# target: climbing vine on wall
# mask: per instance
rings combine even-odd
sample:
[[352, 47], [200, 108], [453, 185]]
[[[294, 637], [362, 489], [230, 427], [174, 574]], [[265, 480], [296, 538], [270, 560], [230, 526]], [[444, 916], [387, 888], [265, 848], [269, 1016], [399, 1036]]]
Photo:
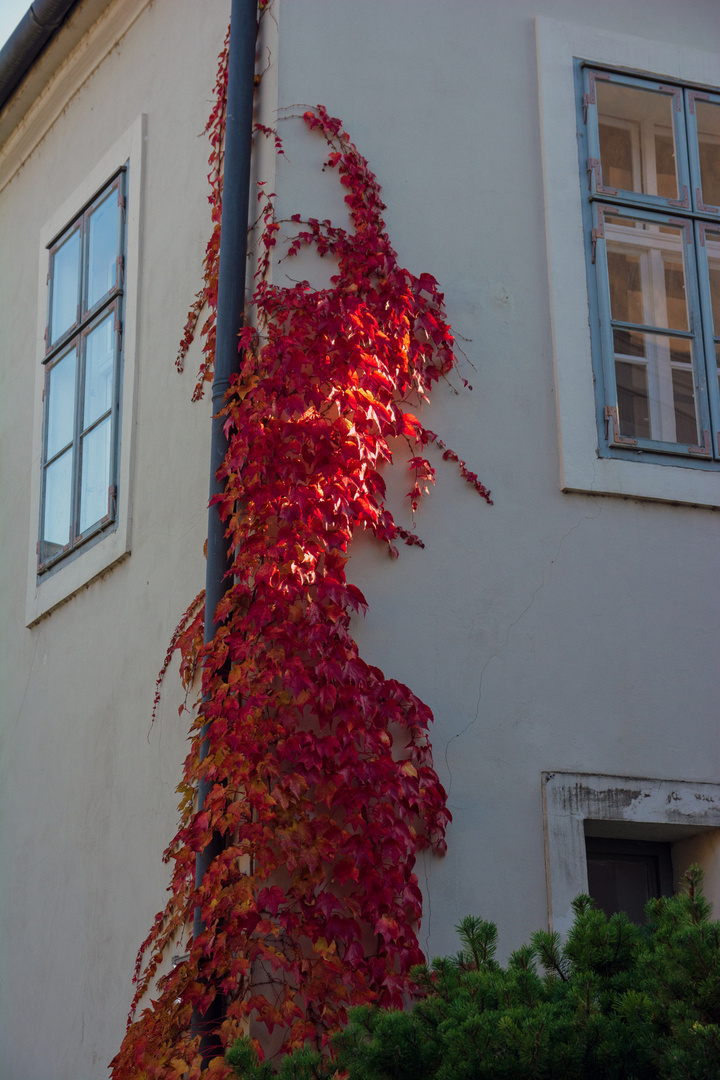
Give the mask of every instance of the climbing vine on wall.
[[[422, 959], [416, 934], [422, 900], [413, 866], [420, 849], [443, 851], [448, 814], [427, 738], [432, 713], [408, 688], [363, 660], [351, 632], [351, 617], [366, 610], [366, 600], [345, 575], [353, 533], [366, 529], [396, 555], [398, 541], [420, 544], [417, 535], [401, 528], [386, 505], [382, 468], [400, 439], [408, 445], [413, 511], [435, 474], [424, 448], [434, 443], [487, 502], [490, 496], [478, 479], [411, 411], [455, 365], [454, 344], [436, 280], [428, 274], [416, 276], [400, 266], [385, 230], [378, 182], [338, 121], [319, 106], [302, 117], [310, 132], [328, 145], [327, 165], [345, 189], [351, 229], [316, 220], [275, 221], [272, 196], [260, 192], [262, 245], [253, 300], [256, 321], [241, 332], [242, 365], [223, 406], [229, 449], [220, 473], [226, 485], [218, 504], [232, 547], [232, 576], [218, 610], [219, 629], [210, 644], [202, 646], [202, 596], [191, 605], [170, 646], [181, 652], [181, 672], [188, 688], [199, 664], [203, 695], [180, 788], [181, 825], [165, 856], [172, 865], [170, 897], [138, 954], [134, 1011], [149, 992], [157, 996], [130, 1025], [113, 1067], [113, 1079], [198, 1077], [201, 1064], [188, 1030], [193, 1007], [203, 1012], [216, 992], [226, 996], [222, 1043], [231, 1043], [249, 1018], [282, 1035], [284, 1047], [324, 1044], [327, 1034], [344, 1022], [348, 1005], [369, 1002], [400, 1007], [408, 989], [410, 968]], [[213, 234], [206, 251], [204, 285], [190, 313], [179, 357], [182, 363], [203, 307], [209, 306], [197, 396], [212, 372], [217, 291], [226, 49], [218, 71], [217, 102], [210, 119]], [[288, 258], [307, 248], [336, 259], [330, 288], [272, 284], [269, 270], [284, 228]], [[160, 962], [191, 921], [199, 904], [206, 929], [188, 944], [189, 958], [155, 983]], [[196, 888], [195, 856], [219, 832], [226, 843]], [[201, 812], [195, 806], [199, 779], [212, 785]], [[200, 760], [201, 726], [209, 724], [209, 753]], [[222, 1059], [214, 1060], [209, 1075], [229, 1076]]]

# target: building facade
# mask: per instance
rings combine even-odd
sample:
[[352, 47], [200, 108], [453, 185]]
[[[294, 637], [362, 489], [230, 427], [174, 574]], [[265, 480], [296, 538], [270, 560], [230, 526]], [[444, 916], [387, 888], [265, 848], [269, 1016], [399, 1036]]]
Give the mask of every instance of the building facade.
[[[355, 630], [363, 657], [406, 684], [434, 710], [434, 758], [453, 813], [445, 859], [427, 857], [418, 868], [426, 909], [419, 937], [428, 956], [455, 950], [454, 925], [469, 912], [497, 922], [504, 955], [542, 926], [567, 929], [572, 896], [588, 889], [635, 904], [648, 888], [672, 888], [689, 862], [702, 862], [711, 899], [720, 902], [719, 596], [720, 418], [720, 30], [714, 1], [520, 0], [271, 1], [260, 35], [258, 119], [280, 130], [286, 153], [276, 160], [266, 141], [255, 155], [254, 175], [277, 194], [277, 215], [343, 219], [342, 192], [318, 169], [324, 151], [297, 116], [317, 102], [339, 117], [382, 184], [389, 235], [403, 265], [438, 278], [463, 352], [457, 385], [441, 383], [422, 417], [492, 489], [494, 506], [485, 506], [437, 453], [437, 484], [416, 518], [425, 549], [407, 548], [396, 561], [359, 536], [347, 572], [370, 604]], [[176, 828], [178, 784], [190, 718], [173, 671], [152, 730], [150, 719], [156, 676], [179, 616], [204, 584], [210, 404], [190, 402], [200, 350], [194, 345], [181, 376], [173, 363], [209, 236], [205, 126], [229, 0], [80, 0], [0, 109], [0, 591], [3, 598], [0, 701], [0, 1075], [6, 1080], [97, 1080], [122, 1041], [136, 951], [164, 900], [168, 874], [160, 855]], [[387, 479], [393, 508], [409, 528], [402, 447]], [[302, 272], [321, 285], [321, 268], [303, 264]]]

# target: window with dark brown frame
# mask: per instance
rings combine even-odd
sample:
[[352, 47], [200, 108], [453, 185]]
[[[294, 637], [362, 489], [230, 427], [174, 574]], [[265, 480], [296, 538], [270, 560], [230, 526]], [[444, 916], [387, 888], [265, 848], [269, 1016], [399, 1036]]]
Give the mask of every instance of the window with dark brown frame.
[[49, 573], [59, 562], [114, 524], [117, 513], [117, 464], [118, 454], [124, 272], [125, 194], [126, 169], [121, 169], [49, 246], [48, 290], [45, 359], [42, 474], [38, 552], [38, 574]]

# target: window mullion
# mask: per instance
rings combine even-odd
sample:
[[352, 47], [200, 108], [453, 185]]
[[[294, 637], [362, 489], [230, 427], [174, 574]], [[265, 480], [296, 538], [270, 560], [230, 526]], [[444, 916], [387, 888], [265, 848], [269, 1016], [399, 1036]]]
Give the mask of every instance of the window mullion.
[[604, 419], [606, 426], [606, 435], [608, 443], [621, 443], [633, 446], [637, 445], [637, 440], [625, 437], [620, 434], [618, 410], [618, 401], [614, 368], [615, 360], [614, 356], [613, 329], [610, 306], [609, 285], [609, 277], [603, 215], [606, 208], [595, 204], [593, 208], [593, 237], [598, 306], [600, 318], [601, 353], [604, 390]]
[[707, 380], [706, 349], [704, 337], [704, 323], [699, 284], [699, 245], [697, 241], [697, 229], [692, 230], [688, 222], [686, 228], [689, 242], [683, 246], [692, 253], [692, 258], [685, 257], [688, 304], [690, 316], [690, 329], [694, 332], [693, 363], [694, 386], [696, 391], [699, 436], [699, 446], [688, 447], [689, 452], [713, 457], [713, 441], [711, 435], [711, 427]]
[[[80, 432], [80, 463], [78, 467], [80, 536], [84, 538], [97, 528], [106, 525], [113, 517], [111, 502], [116, 474], [118, 395], [119, 390], [120, 308], [121, 297], [117, 295], [112, 302], [93, 318], [85, 331], [84, 370], [85, 383], [82, 401], [83, 414]], [[97, 412], [98, 400], [91, 401], [89, 414], [85, 415], [88, 381], [91, 377], [95, 393], [101, 391], [103, 354], [109, 366], [106, 404]], [[104, 462], [102, 497], [102, 512], [99, 504], [98, 469], [103, 469], [100, 461]], [[97, 331], [97, 335], [94, 339], [91, 373], [90, 342]], [[107, 354], [104, 351], [104, 333], [109, 337]], [[90, 445], [93, 449], [92, 465], [88, 454]], [[88, 509], [97, 510], [88, 519]], [[104, 437], [99, 431], [107, 424]]]
[[78, 351], [78, 365], [76, 389], [75, 421], [74, 430], [73, 463], [72, 514], [72, 545], [75, 546], [79, 538], [80, 496], [81, 440], [83, 416], [83, 402], [85, 378], [85, 351], [86, 333], [84, 330], [80, 335]]
[[83, 403], [85, 376], [85, 344], [86, 338], [85, 317], [86, 265], [86, 212], [80, 217], [80, 251], [81, 255], [80, 274], [80, 291], [79, 308], [80, 330], [78, 349], [78, 365], [76, 389], [73, 464], [72, 514], [72, 547], [76, 545], [79, 537], [80, 495], [81, 439], [83, 416]]
[[[720, 326], [714, 326], [714, 308], [720, 309], [720, 224], [714, 229], [704, 222], [697, 222], [695, 227], [696, 237], [698, 286], [702, 319], [702, 333], [704, 345], [708, 403], [712, 433], [712, 440], [715, 456], [720, 458], [720, 389], [718, 375], [718, 366], [720, 358]], [[711, 270], [718, 277], [714, 291], [711, 280]], [[711, 267], [711, 261], [717, 264]]]

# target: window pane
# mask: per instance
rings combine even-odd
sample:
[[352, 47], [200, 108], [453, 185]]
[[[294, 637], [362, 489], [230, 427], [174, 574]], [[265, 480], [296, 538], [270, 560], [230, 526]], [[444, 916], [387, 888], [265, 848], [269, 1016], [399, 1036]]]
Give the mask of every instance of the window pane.
[[720, 232], [707, 230], [705, 234], [707, 257], [708, 257], [711, 303], [715, 336], [720, 336]]
[[692, 369], [673, 367], [672, 372], [674, 412], [675, 410], [676, 441], [696, 445], [698, 441], [697, 424], [695, 413], [694, 390]]
[[80, 516], [80, 533], [84, 532], [108, 513], [108, 492], [110, 481], [110, 450], [111, 418], [109, 417], [82, 439], [82, 470]]
[[673, 122], [673, 95], [599, 80], [595, 83], [598, 118], [603, 185], [668, 198], [678, 198], [678, 189]]
[[644, 922], [644, 907], [650, 899], [672, 894], [673, 871], [670, 844], [666, 842], [643, 841], [586, 836], [586, 846], [589, 892], [600, 908], [609, 916], [618, 911], [625, 911], [634, 922]]
[[114, 309], [87, 337], [85, 343], [85, 382], [83, 424], [83, 430], [111, 408], [112, 396], [114, 349], [114, 326], [115, 314]]
[[666, 134], [656, 133], [654, 138], [655, 148], [655, 161], [657, 173], [657, 193], [660, 197], [671, 199], [676, 197], [678, 186], [676, 176], [676, 172], [674, 148], [674, 139], [672, 134]]
[[703, 203], [717, 206], [720, 205], [720, 104], [711, 103], [695, 100], [697, 118], [702, 195]]
[[58, 248], [52, 257], [51, 281], [52, 285], [52, 307], [50, 323], [50, 344], [56, 341], [77, 321], [79, 296], [79, 229], [76, 229]]
[[72, 463], [73, 453], [72, 448], [45, 469], [45, 498], [42, 537], [44, 548], [43, 558], [47, 559], [69, 543], [70, 537], [72, 479]]
[[630, 363], [616, 359], [615, 364], [620, 431], [621, 435], [633, 438], [651, 438], [651, 433], [649, 403], [647, 381], [647, 368], [643, 365]]
[[646, 438], [668, 442], [695, 445], [699, 443], [691, 346], [690, 339], [617, 329], [614, 334], [615, 369], [620, 435], [631, 438]]
[[118, 203], [117, 190], [114, 189], [93, 211], [88, 220], [88, 253], [86, 309], [90, 309], [116, 285], [116, 263], [118, 252]]
[[645, 318], [646, 312], [643, 302], [643, 285], [642, 287], [640, 256], [626, 253], [608, 246], [607, 253], [612, 317], [618, 321], [644, 324], [651, 321]]
[[46, 460], [50, 459], [61, 449], [72, 441], [74, 429], [76, 383], [76, 350], [74, 349], [63, 357], [48, 370], [46, 389], [46, 407], [48, 415], [46, 450]]
[[626, 127], [616, 127], [609, 124], [599, 123], [599, 130], [603, 181], [606, 186], [628, 190], [633, 190], [634, 164], [633, 144], [632, 131]]
[[642, 924], [646, 921], [644, 909], [648, 901], [661, 895], [658, 877], [657, 860], [650, 856], [628, 856], [608, 854], [588, 854], [587, 864], [589, 893], [607, 916], [624, 910], [633, 922]]
[[612, 319], [681, 330], [689, 329], [684, 262], [684, 229], [613, 216], [605, 219], [611, 309]]

